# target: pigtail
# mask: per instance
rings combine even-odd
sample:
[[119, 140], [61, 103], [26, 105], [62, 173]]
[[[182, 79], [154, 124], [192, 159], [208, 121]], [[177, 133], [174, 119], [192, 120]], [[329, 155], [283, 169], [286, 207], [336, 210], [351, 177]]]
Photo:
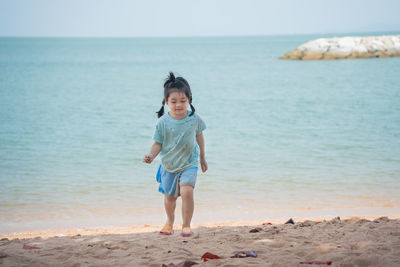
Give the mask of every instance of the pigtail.
[[165, 81], [164, 86], [164, 98], [162, 102], [162, 106], [158, 112], [155, 112], [158, 114], [158, 118], [160, 118], [164, 113], [165, 99], [168, 98], [168, 90], [176, 81], [175, 74], [174, 76], [173, 72], [169, 72], [169, 75]]
[[155, 112], [158, 114], [158, 118], [160, 118], [164, 113], [164, 111], [165, 99], [162, 101], [162, 106], [158, 112]]
[[193, 103], [190, 103], [191, 111], [192, 112], [188, 115], [191, 116], [195, 113], [195, 109], [193, 105], [191, 104]]

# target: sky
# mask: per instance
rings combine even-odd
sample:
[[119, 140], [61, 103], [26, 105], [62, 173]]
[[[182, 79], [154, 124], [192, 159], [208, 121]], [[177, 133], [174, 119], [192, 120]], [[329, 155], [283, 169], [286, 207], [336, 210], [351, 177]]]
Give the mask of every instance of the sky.
[[365, 0], [245, 0], [85, 0], [0, 0], [0, 36], [79, 37], [169, 37], [192, 36], [232, 36], [331, 33], [393, 31], [400, 32], [400, 0], [383, 0], [377, 1]]

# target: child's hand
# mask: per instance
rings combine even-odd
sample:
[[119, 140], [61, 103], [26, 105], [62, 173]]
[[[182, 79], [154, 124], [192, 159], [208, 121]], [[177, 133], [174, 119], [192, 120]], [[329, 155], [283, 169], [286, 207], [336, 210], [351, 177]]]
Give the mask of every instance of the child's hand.
[[154, 156], [152, 154], [148, 154], [144, 156], [143, 161], [144, 162], [149, 164], [154, 160]]
[[207, 171], [208, 167], [208, 165], [205, 159], [205, 157], [200, 157], [200, 162], [201, 168], [203, 173]]

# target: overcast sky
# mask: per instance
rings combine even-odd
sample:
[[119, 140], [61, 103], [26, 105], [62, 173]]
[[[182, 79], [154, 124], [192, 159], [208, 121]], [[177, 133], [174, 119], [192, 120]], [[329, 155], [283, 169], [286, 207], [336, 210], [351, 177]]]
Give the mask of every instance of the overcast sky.
[[382, 0], [378, 1], [366, 0], [278, 0], [274, 1], [264, 0], [144, 0], [140, 1], [132, 0], [0, 0], [0, 36], [74, 36], [103, 37], [172, 36], [219, 36], [324, 33], [336, 33], [382, 31], [393, 31], [400, 32], [400, 0]]

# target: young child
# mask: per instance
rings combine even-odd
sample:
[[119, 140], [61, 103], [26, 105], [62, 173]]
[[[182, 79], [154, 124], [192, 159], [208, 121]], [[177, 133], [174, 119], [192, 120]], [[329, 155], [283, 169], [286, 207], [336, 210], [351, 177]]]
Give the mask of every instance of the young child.
[[[173, 227], [175, 216], [176, 201], [179, 195], [182, 199], [182, 215], [183, 223], [181, 236], [187, 237], [193, 234], [190, 226], [194, 208], [193, 191], [196, 182], [199, 159], [202, 171], [207, 171], [208, 167], [205, 157], [204, 144], [204, 138], [202, 132], [207, 127], [202, 119], [195, 113], [195, 109], [192, 104], [192, 95], [190, 87], [187, 81], [181, 77], [175, 77], [171, 71], [168, 77], [164, 84], [164, 97], [161, 108], [158, 112], [158, 120], [153, 140], [155, 141], [151, 148], [150, 153], [144, 156], [143, 161], [146, 163], [151, 163], [161, 151], [161, 164], [158, 169], [156, 177], [159, 184], [159, 191], [164, 194], [164, 204], [167, 217], [167, 222], [160, 232], [161, 235], [169, 235], [173, 234]], [[166, 103], [171, 111], [164, 114], [164, 107]], [[188, 110], [189, 104], [191, 111]]]

